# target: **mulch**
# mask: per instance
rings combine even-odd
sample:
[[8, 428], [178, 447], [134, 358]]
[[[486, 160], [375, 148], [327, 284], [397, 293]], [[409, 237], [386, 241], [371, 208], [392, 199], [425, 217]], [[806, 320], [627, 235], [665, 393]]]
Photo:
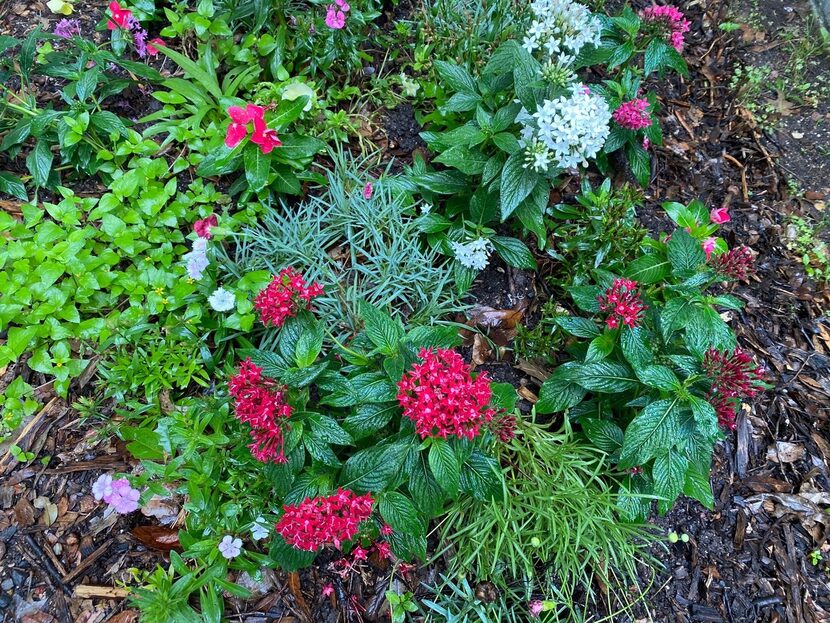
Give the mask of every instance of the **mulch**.
[[[719, 445], [712, 474], [717, 508], [711, 512], [684, 498], [657, 524], [690, 538], [654, 552], [666, 566], [637, 622], [815, 623], [830, 621], [830, 556], [827, 543], [830, 500], [830, 324], [826, 314], [830, 300], [827, 286], [811, 281], [786, 244], [788, 215], [820, 217], [830, 196], [830, 162], [810, 139], [827, 132], [827, 101], [814, 108], [787, 107], [776, 132], [764, 128], [738, 105], [728, 84], [734, 64], [770, 63], [785, 68], [788, 58], [779, 42], [785, 30], [804, 24], [809, 8], [806, 2], [786, 7], [771, 0], [757, 0], [758, 12], [770, 21], [762, 27], [744, 22], [751, 7], [701, 0], [682, 7], [693, 21], [686, 55], [691, 77], [657, 80], [666, 145], [657, 149], [653, 174], [641, 220], [654, 231], [668, 225], [659, 203], [700, 199], [712, 208], [728, 204], [733, 220], [722, 228], [730, 245], [747, 244], [757, 253], [758, 276], [732, 290], [747, 306], [730, 319], [742, 345], [767, 367], [772, 389], [744, 408], [736, 432]], [[81, 420], [68, 402], [54, 396], [50, 385], [32, 376], [44, 408], [29, 421], [17, 444], [36, 453], [38, 459], [25, 465], [4, 457], [0, 462], [0, 605], [3, 621], [131, 623], [138, 615], [126, 607], [117, 583], [135, 584], [130, 567], [148, 570], [165, 561], [165, 547], [154, 539], [182, 521], [173, 501], [167, 515], [122, 517], [108, 513], [91, 498], [90, 486], [101, 471], [128, 470], [135, 463], [121, 442], [101, 432], [101, 424]], [[534, 370], [511, 365], [506, 347], [522, 314], [537, 306], [537, 288], [527, 274], [493, 266], [476, 286], [479, 317], [492, 321], [496, 349], [471, 337], [468, 356], [501, 380], [513, 381], [531, 401], [539, 379]], [[346, 595], [320, 599], [320, 583], [331, 576], [314, 568], [297, 576], [273, 575], [268, 590], [255, 603], [235, 604], [235, 620], [257, 623], [272, 620], [337, 621]], [[20, 35], [39, 23], [49, 29], [56, 20], [39, 1], [11, 0], [0, 5], [0, 33]], [[385, 113], [388, 145], [400, 157], [421, 147], [410, 109]], [[384, 582], [369, 582], [363, 596], [373, 603], [368, 620], [379, 619]], [[0, 388], [25, 369], [14, 365], [0, 375]], [[787, 181], [795, 176], [804, 192], [793, 198]], [[728, 33], [718, 27], [727, 20], [742, 23], [740, 30]]]

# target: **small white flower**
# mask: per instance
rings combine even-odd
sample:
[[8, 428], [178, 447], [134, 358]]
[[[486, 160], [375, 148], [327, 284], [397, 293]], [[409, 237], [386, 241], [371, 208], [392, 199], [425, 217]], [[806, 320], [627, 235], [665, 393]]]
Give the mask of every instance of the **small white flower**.
[[101, 474], [92, 486], [92, 492], [95, 500], [99, 501], [112, 495], [113, 490], [112, 485], [113, 479], [111, 475], [107, 474]]
[[550, 60], [565, 53], [574, 58], [585, 44], [600, 45], [602, 25], [599, 19], [591, 13], [587, 7], [572, 0], [534, 0], [531, 4], [531, 10], [535, 18], [525, 35], [523, 46], [530, 53], [540, 49]]
[[193, 279], [201, 279], [203, 273], [209, 264], [209, 260], [207, 256], [207, 239], [199, 237], [195, 240], [191, 251], [182, 257], [186, 262], [188, 275]]
[[430, 203], [423, 203], [420, 209], [422, 214], [426, 215], [430, 213], [433, 207]]
[[451, 243], [456, 258], [463, 266], [477, 270], [483, 270], [488, 265], [491, 248], [491, 243], [486, 239], [479, 237], [479, 238], [465, 244], [454, 242]]
[[257, 541], [265, 538], [269, 536], [270, 532], [267, 524], [262, 516], [259, 516], [254, 522], [251, 531], [252, 538]]
[[210, 305], [215, 311], [222, 312], [232, 311], [236, 306], [235, 295], [221, 287], [219, 287], [212, 293], [208, 299]]
[[220, 552], [226, 559], [230, 560], [240, 555], [242, 547], [242, 540], [238, 538], [234, 538], [230, 535], [226, 535], [219, 544], [218, 548]]

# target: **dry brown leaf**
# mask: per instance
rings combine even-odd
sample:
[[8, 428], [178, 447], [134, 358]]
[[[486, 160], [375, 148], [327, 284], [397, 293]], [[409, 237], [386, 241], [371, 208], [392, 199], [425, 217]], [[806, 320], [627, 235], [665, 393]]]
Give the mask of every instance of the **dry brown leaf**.
[[777, 463], [791, 463], [802, 459], [805, 454], [805, 448], [800, 444], [782, 441], [777, 441], [776, 443], [769, 446], [767, 453], [767, 460]]
[[482, 365], [489, 359], [492, 354], [492, 350], [489, 345], [488, 341], [484, 336], [477, 332], [474, 337], [472, 352], [472, 363], [475, 365]]
[[181, 547], [179, 541], [178, 530], [167, 528], [160, 526], [138, 526], [132, 530], [132, 534], [141, 542], [151, 548], [163, 551], [169, 551], [173, 549], [178, 549]]
[[15, 505], [13, 510], [14, 510], [15, 519], [20, 527], [28, 527], [34, 524], [35, 520], [35, 509], [26, 498], [21, 496]]
[[134, 623], [138, 620], [139, 612], [136, 610], [129, 609], [120, 612], [116, 614], [112, 617], [106, 620], [104, 623]]

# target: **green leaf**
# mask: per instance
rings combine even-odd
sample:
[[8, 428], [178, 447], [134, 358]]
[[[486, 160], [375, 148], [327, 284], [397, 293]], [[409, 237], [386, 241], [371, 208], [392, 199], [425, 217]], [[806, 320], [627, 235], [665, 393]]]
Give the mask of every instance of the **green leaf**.
[[660, 313], [660, 323], [663, 339], [667, 341], [674, 331], [688, 324], [693, 315], [695, 315], [696, 306], [693, 300], [681, 296], [677, 296], [668, 300]]
[[600, 309], [598, 298], [602, 293], [602, 288], [598, 286], [572, 286], [567, 289], [575, 303], [581, 310], [591, 313], [598, 313]]
[[652, 469], [652, 475], [654, 483], [654, 494], [664, 499], [658, 500], [658, 509], [661, 515], [667, 512], [683, 489], [685, 483], [687, 470], [689, 466], [687, 459], [677, 451], [671, 450], [656, 457]]
[[306, 368], [312, 365], [319, 355], [322, 349], [324, 334], [324, 329], [322, 325], [322, 321], [315, 320], [310, 322], [308, 327], [303, 330], [298, 339], [295, 346], [294, 360], [299, 368]]
[[33, 150], [29, 154], [26, 159], [26, 164], [28, 169], [32, 176], [33, 183], [38, 187], [42, 187], [46, 185], [52, 168], [53, 156], [49, 143], [44, 139], [38, 139]]
[[412, 496], [413, 501], [426, 517], [431, 518], [441, 513], [446, 495], [444, 491], [423, 461], [423, 455], [419, 455], [415, 462], [407, 484], [407, 488]]
[[515, 238], [502, 236], [493, 236], [489, 239], [498, 255], [509, 265], [518, 268], [531, 270], [535, 270], [537, 266], [536, 262], [532, 254], [526, 245], [521, 241]]
[[524, 166], [524, 155], [521, 151], [511, 155], [507, 160], [501, 174], [500, 194], [501, 220], [505, 221], [525, 198], [532, 192], [538, 181], [538, 175], [533, 169]]
[[314, 413], [309, 413], [306, 419], [313, 434], [324, 442], [339, 445], [351, 445], [353, 442], [352, 437], [331, 417], [325, 415]]
[[647, 76], [654, 71], [659, 69], [664, 65], [666, 58], [668, 45], [662, 39], [655, 37], [650, 42], [645, 50], [644, 61], [644, 65], [643, 72]]
[[573, 362], [568, 362], [557, 368], [544, 382], [540, 390], [539, 399], [536, 405], [536, 411], [541, 414], [562, 412], [578, 404], [585, 396], [586, 390], [576, 383], [576, 371], [580, 364]]
[[477, 148], [472, 148], [462, 145], [455, 145], [444, 151], [441, 155], [434, 159], [434, 161], [456, 169], [467, 175], [481, 175], [489, 158]]
[[352, 455], [346, 462], [341, 477], [342, 486], [360, 492], [375, 492], [382, 491], [400, 476], [400, 472], [408, 454], [412, 448], [412, 441], [408, 439], [388, 444], [373, 446]]
[[365, 329], [367, 336], [379, 351], [388, 356], [392, 356], [398, 351], [399, 343], [405, 335], [404, 327], [399, 319], [394, 319], [387, 313], [365, 301], [359, 301], [359, 313], [364, 322]]
[[708, 471], [703, 471], [694, 465], [690, 465], [687, 471], [683, 489], [684, 494], [697, 500], [709, 510], [714, 510], [714, 500]]
[[270, 126], [277, 130], [282, 130], [290, 123], [297, 119], [301, 114], [308, 101], [308, 96], [302, 96], [292, 100], [281, 99], [276, 111], [271, 120]]
[[660, 365], [648, 365], [636, 369], [636, 373], [639, 379], [647, 386], [665, 391], [673, 391], [681, 388], [680, 382], [675, 374], [670, 368]]
[[434, 65], [441, 79], [454, 91], [471, 95], [477, 95], [477, 90], [475, 81], [471, 74], [461, 66], [441, 60], [435, 60]]
[[643, 284], [650, 284], [657, 283], [664, 280], [670, 273], [671, 269], [671, 265], [670, 261], [655, 254], [648, 254], [639, 257], [630, 264], [625, 273], [626, 277]]
[[631, 369], [625, 365], [613, 362], [601, 361], [603, 362], [590, 363], [579, 366], [574, 377], [575, 382], [587, 390], [602, 393], [618, 393], [637, 386], [639, 382]]
[[343, 426], [351, 435], [355, 440], [364, 438], [375, 433], [387, 425], [392, 418], [400, 409], [398, 403], [393, 403], [369, 403], [355, 406], [355, 413], [347, 417], [343, 422]]
[[586, 357], [586, 362], [600, 361], [608, 357], [613, 351], [616, 344], [616, 332], [608, 331], [596, 337], [590, 342]]
[[476, 450], [470, 456], [463, 465], [461, 471], [461, 490], [465, 493], [480, 501], [499, 500], [503, 493], [503, 478], [500, 466], [497, 460]]
[[278, 534], [273, 538], [269, 554], [270, 558], [283, 570], [287, 572], [294, 572], [310, 565], [314, 560], [316, 556], [316, 552], [309, 552], [295, 548], [287, 544], [282, 536]]
[[688, 276], [696, 270], [699, 266], [705, 262], [705, 254], [700, 243], [691, 236], [684, 229], [678, 229], [673, 233], [668, 245], [668, 258], [671, 263], [674, 274], [679, 277], [684, 277]]
[[492, 397], [489, 405], [496, 410], [502, 410], [508, 413], [513, 413], [518, 397], [516, 389], [511, 383], [491, 383]]
[[707, 401], [695, 396], [690, 396], [689, 398], [693, 416], [695, 421], [697, 431], [708, 441], [714, 442], [718, 434], [718, 421], [716, 412], [713, 406]]
[[270, 156], [261, 152], [259, 146], [249, 143], [244, 150], [244, 158], [246, 179], [252, 191], [257, 192], [265, 188], [268, 182], [271, 160]]
[[592, 443], [598, 448], [604, 452], [611, 454], [622, 447], [624, 436], [622, 429], [617, 425], [611, 421], [592, 418], [580, 418], [579, 422], [585, 434]]
[[223, 98], [223, 94], [219, 85], [215, 72], [208, 72], [195, 62], [178, 52], [167, 46], [159, 46], [158, 51], [170, 58], [179, 65], [179, 67], [192, 77], [196, 83], [205, 89], [218, 101]]
[[303, 136], [291, 133], [281, 137], [282, 145], [271, 152], [280, 160], [286, 160], [294, 162], [302, 162], [310, 160], [316, 154], [325, 148], [326, 144], [322, 141], [316, 138], [309, 136]]
[[460, 484], [461, 468], [459, 461], [452, 447], [446, 440], [439, 438], [433, 438], [429, 452], [428, 459], [431, 470], [437, 481], [442, 488], [450, 497], [454, 498], [457, 496]]
[[621, 345], [623, 353], [627, 361], [636, 369], [649, 363], [653, 360], [654, 356], [644, 336], [644, 329], [637, 327], [634, 328], [624, 327], [621, 336]]
[[23, 182], [17, 177], [5, 171], [0, 171], [0, 192], [5, 193], [23, 201], [28, 201], [28, 196]]
[[677, 441], [677, 435], [680, 425], [680, 410], [678, 398], [654, 401], [646, 406], [641, 413], [634, 418], [628, 426], [625, 432], [623, 447], [619, 463], [622, 468], [632, 467], [642, 465], [662, 451], [671, 447]]
[[555, 323], [568, 333], [577, 337], [588, 338], [594, 338], [600, 335], [601, 331], [592, 320], [574, 316], [560, 316], [555, 318]]
[[411, 500], [405, 495], [396, 491], [391, 491], [381, 495], [378, 505], [378, 509], [382, 519], [395, 530], [414, 537], [425, 536], [425, 526]]

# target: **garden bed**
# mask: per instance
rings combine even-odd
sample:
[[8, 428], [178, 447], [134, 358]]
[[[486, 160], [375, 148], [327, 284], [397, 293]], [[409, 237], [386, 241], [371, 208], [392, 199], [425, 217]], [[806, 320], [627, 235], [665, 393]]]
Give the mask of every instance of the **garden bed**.
[[[660, 535], [647, 551], [658, 563], [638, 563], [639, 587], [624, 579], [625, 600], [595, 577], [590, 588], [615, 603], [604, 605], [578, 584], [569, 596], [593, 617], [622, 621], [820, 622], [830, 620], [830, 556], [826, 543], [830, 494], [828, 419], [830, 400], [830, 325], [827, 321], [829, 258], [817, 251], [827, 239], [825, 206], [830, 197], [828, 112], [830, 69], [826, 50], [814, 44], [807, 3], [787, 9], [763, 0], [753, 5], [707, 1], [680, 7], [691, 22], [683, 54], [690, 73], [651, 77], [664, 144], [653, 146], [637, 221], [655, 238], [675, 227], [662, 204], [702, 201], [707, 210], [726, 206], [732, 219], [717, 232], [730, 247], [751, 246], [756, 272], [745, 282], [713, 288], [714, 294], [730, 294], [744, 303], [740, 309], [718, 310], [737, 335], [738, 343], [767, 368], [768, 387], [737, 410], [736, 429], [716, 444], [711, 473], [713, 509], [682, 495], [665, 515], [649, 514]], [[205, 347], [228, 358], [202, 375], [187, 364], [201, 355], [181, 338], [180, 369], [191, 382], [164, 385], [151, 354], [135, 365], [135, 352], [160, 342], [104, 340], [64, 387], [26, 353], [4, 367], [0, 390], [19, 378], [33, 388], [35, 403], [1, 449], [19, 448], [0, 461], [0, 610], [8, 621], [104, 621], [124, 623], [138, 619], [141, 604], [127, 599], [128, 591], [148, 582], [148, 574], [194, 545], [196, 529], [184, 530], [187, 515], [197, 513], [192, 491], [142, 499], [142, 510], [124, 515], [106, 511], [92, 490], [101, 473], [139, 475], [136, 486], [150, 485], [146, 469], [171, 457], [142, 435], [154, 407], [162, 423], [189, 401], [210, 400], [262, 335], [250, 306], [239, 303], [227, 324], [204, 320]], [[266, 179], [262, 188], [303, 188], [283, 209], [297, 210], [296, 222], [324, 207], [387, 199], [386, 176], [412, 174], [424, 157], [440, 170], [433, 143], [420, 137], [421, 128], [436, 122], [435, 101], [446, 102], [451, 90], [437, 80], [429, 62], [439, 59], [446, 32], [439, 21], [421, 24], [423, 6], [380, 7], [378, 41], [364, 41], [364, 70], [320, 78], [340, 88], [359, 83], [354, 92], [322, 107], [313, 129], [324, 143], [345, 132], [349, 153], [359, 159], [365, 140], [381, 148], [360, 171], [324, 179], [336, 167], [337, 154], [321, 154], [307, 169], [276, 163], [297, 177], [286, 183]], [[524, 238], [538, 270], [507, 265], [511, 255], [493, 253], [464, 296], [428, 301], [434, 274], [400, 260], [388, 282], [364, 281], [366, 291], [392, 308], [406, 299], [406, 318], [439, 317], [461, 329], [458, 350], [476, 373], [486, 372], [494, 383], [512, 385], [518, 417], [528, 419], [544, 382], [565, 357], [561, 340], [551, 360], [540, 358], [532, 333], [548, 319], [552, 303], [571, 313], [580, 313], [558, 282], [565, 260], [538, 249], [532, 232], [522, 237], [512, 220], [492, 227], [492, 237]], [[473, 570], [452, 579], [458, 593], [444, 586], [442, 603], [431, 590], [454, 563], [452, 546], [427, 565], [409, 566], [397, 543], [395, 559], [374, 554], [353, 573], [338, 574], [343, 556], [331, 546], [299, 573], [270, 567], [261, 576], [231, 567], [226, 585], [216, 585], [228, 621], [388, 621], [389, 593], [456, 606], [499, 603], [503, 589]], [[200, 176], [200, 161], [183, 162], [176, 189], [184, 193], [195, 179], [220, 189], [197, 192], [178, 228], [187, 233], [191, 221], [226, 208], [227, 251], [238, 245], [229, 233], [259, 226], [245, 253], [228, 253], [221, 283], [233, 283], [252, 271], [278, 272], [287, 225], [268, 224], [264, 213], [236, 209], [226, 197], [246, 174], [226, 175], [220, 165]], [[351, 339], [358, 331], [329, 285], [350, 280], [358, 257], [335, 245], [308, 281], [320, 280], [328, 289], [315, 306], [329, 319], [331, 338]], [[58, 20], [42, 3], [19, 0], [0, 6], [0, 34], [24, 38], [36, 24], [51, 32]], [[183, 293], [180, 311], [169, 314], [148, 294], [152, 311], [144, 321], [158, 326], [160, 341], [182, 330], [174, 315], [192, 313], [191, 301], [211, 293], [194, 290]], [[107, 109], [133, 123], [159, 109], [159, 102], [133, 86]], [[578, 176], [564, 173], [546, 205], [573, 204], [581, 191]], [[76, 1], [74, 15], [90, 33], [104, 14], [104, 2]], [[18, 153], [0, 152], [0, 170], [26, 177], [31, 140]], [[113, 187], [97, 175], [69, 184], [80, 197], [99, 197]], [[186, 23], [170, 47], [194, 58], [198, 40]], [[609, 157], [615, 188], [635, 179], [619, 152]], [[424, 538], [430, 557], [448, 547], [438, 518]], [[55, 101], [63, 83], [50, 77], [38, 84], [38, 103]], [[163, 53], [147, 62], [165, 77], [185, 74]], [[426, 214], [448, 198], [434, 192], [415, 202], [415, 216]], [[415, 275], [406, 295], [387, 301], [381, 294], [408, 274]], [[26, 202], [4, 193], [0, 207], [19, 220]], [[170, 163], [190, 156], [178, 139], [161, 153]], [[377, 218], [370, 203], [360, 222], [382, 232], [389, 221]], [[107, 380], [122, 378], [135, 373], [134, 385], [106, 395]], [[559, 409], [536, 417], [555, 432], [565, 421]], [[420, 95], [407, 98], [401, 73], [421, 79]], [[244, 465], [247, 441], [221, 455], [229, 462]], [[210, 618], [211, 602], [195, 590], [189, 604]], [[239, 287], [237, 301], [254, 297], [264, 279]], [[59, 204], [59, 190], [49, 182], [36, 199]], [[322, 183], [335, 190], [303, 213], [301, 203], [321, 194]], [[429, 28], [435, 49], [418, 50], [420, 28]], [[605, 177], [593, 166], [581, 174], [597, 188]], [[455, 261], [425, 249], [422, 265]], [[452, 63], [470, 61], [469, 50], [453, 47]], [[515, 621], [529, 620], [525, 603], [513, 604]], [[388, 59], [375, 49], [394, 46], [407, 51]], [[165, 23], [160, 11], [148, 29], [155, 36]], [[266, 555], [268, 548], [246, 538], [246, 549]], [[567, 578], [553, 576], [550, 585], [567, 593]], [[588, 69], [585, 82], [606, 77], [601, 69]], [[164, 119], [159, 116], [136, 125], [141, 132]], [[233, 581], [249, 591], [245, 598], [233, 594]], [[172, 244], [190, 251], [191, 242], [182, 236]], [[533, 589], [524, 601], [551, 597]], [[100, 44], [111, 35], [104, 29], [93, 36]], [[472, 55], [471, 69], [487, 62]], [[306, 399], [320, 400], [316, 389]]]

